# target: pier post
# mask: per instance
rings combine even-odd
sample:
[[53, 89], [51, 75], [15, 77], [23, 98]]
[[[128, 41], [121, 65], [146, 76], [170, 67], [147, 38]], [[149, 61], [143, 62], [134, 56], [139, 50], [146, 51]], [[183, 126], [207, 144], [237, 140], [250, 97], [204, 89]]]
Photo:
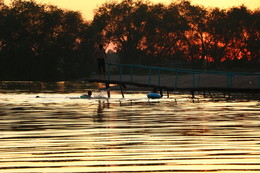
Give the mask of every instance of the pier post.
[[258, 89], [260, 89], [260, 75], [258, 75], [259, 79], [258, 80]]
[[120, 84], [120, 88], [122, 96], [123, 99], [124, 97], [123, 87], [122, 84]]
[[213, 95], [212, 95], [210, 90], [208, 90], [209, 95], [213, 100]]
[[192, 98], [193, 100], [195, 97], [195, 91], [193, 90], [191, 90]]
[[106, 83], [106, 87], [108, 98], [110, 98], [110, 87], [109, 83]]
[[160, 94], [162, 98], [163, 96], [163, 92], [161, 87], [160, 89]]

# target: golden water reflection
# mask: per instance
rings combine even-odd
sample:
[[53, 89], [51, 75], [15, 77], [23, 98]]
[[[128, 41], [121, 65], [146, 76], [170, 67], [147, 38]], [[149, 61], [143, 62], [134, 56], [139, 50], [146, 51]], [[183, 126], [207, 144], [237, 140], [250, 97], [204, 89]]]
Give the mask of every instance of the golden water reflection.
[[120, 95], [113, 95], [117, 98], [112, 98], [109, 103], [105, 100], [70, 99], [75, 94], [46, 94], [36, 99], [34, 94], [12, 94], [0, 94], [0, 128], [1, 132], [0, 139], [0, 172], [175, 172], [260, 172], [260, 133], [259, 129], [260, 115], [260, 103], [256, 101], [242, 102], [238, 101], [220, 102], [202, 101], [198, 103], [193, 103], [188, 100], [177, 98], [177, 103], [172, 99], [151, 103], [147, 102], [144, 94], [126, 95], [132, 99], [136, 99], [136, 102], [129, 104], [129, 100], [119, 100]]

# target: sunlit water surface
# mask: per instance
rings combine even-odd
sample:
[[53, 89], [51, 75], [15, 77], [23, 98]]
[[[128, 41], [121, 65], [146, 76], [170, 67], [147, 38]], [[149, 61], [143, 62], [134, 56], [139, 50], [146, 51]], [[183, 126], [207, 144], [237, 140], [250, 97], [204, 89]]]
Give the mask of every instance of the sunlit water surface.
[[260, 103], [256, 101], [228, 101], [197, 100], [193, 101], [186, 96], [177, 96], [171, 95], [170, 99], [148, 101], [144, 93], [128, 94], [121, 100], [121, 94], [112, 93], [112, 97], [109, 101], [105, 99], [78, 99], [80, 93], [66, 94], [39, 94], [40, 98], [36, 98], [36, 94], [16, 93], [0, 94], [0, 172], [175, 172], [260, 172]]

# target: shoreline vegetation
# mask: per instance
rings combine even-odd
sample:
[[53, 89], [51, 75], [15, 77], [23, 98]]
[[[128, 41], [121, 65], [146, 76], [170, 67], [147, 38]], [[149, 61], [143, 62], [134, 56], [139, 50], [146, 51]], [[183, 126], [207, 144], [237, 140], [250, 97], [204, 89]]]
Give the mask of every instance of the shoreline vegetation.
[[69, 81], [87, 77], [97, 70], [94, 59], [94, 52], [97, 44], [103, 43], [107, 49], [108, 61], [125, 64], [157, 65], [178, 68], [247, 72], [259, 72], [260, 61], [259, 48], [260, 42], [259, 27], [260, 9], [250, 10], [245, 6], [233, 7], [229, 9], [209, 8], [192, 4], [185, 0], [173, 2], [167, 5], [138, 0], [123, 0], [119, 2], [110, 1], [103, 4], [95, 10], [93, 21], [83, 21], [81, 13], [62, 9], [56, 6], [37, 3], [31, 0], [18, 0], [12, 2], [10, 6], [0, 4], [0, 81]]

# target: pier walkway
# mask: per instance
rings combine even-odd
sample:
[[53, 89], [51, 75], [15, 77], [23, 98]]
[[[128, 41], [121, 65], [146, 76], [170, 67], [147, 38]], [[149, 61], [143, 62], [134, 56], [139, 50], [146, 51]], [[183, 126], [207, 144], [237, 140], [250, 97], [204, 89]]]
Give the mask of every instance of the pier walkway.
[[195, 70], [185, 69], [170, 68], [151, 66], [136, 65], [126, 64], [117, 64], [107, 63], [107, 73], [104, 79], [97, 76], [93, 76], [83, 80], [90, 82], [98, 82], [105, 83], [108, 89], [110, 84], [118, 84], [122, 92], [125, 87], [129, 89], [133, 89], [143, 87], [150, 89], [157, 89], [162, 92], [162, 90], [167, 91], [190, 91], [194, 97], [194, 92], [199, 91], [204, 91], [212, 92], [210, 91], [225, 92], [258, 93], [260, 93], [260, 73], [246, 73], [234, 72], [212, 71]]

